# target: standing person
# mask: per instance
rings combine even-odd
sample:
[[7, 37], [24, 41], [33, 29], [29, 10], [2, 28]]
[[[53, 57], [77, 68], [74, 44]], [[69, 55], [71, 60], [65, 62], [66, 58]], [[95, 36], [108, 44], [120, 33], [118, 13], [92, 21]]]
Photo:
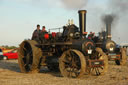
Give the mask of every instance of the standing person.
[[41, 35], [45, 36], [43, 35], [46, 33], [48, 33], [46, 30], [45, 26], [42, 26]]
[[40, 36], [41, 30], [40, 29], [40, 25], [38, 23], [37, 28], [33, 33], [32, 36], [32, 40], [37, 40], [35, 41], [40, 42]]
[[48, 33], [46, 30], [45, 26], [42, 26], [41, 34], [40, 38], [41, 36], [41, 42], [44, 43], [45, 42], [45, 38], [44, 37], [46, 33]]
[[47, 32], [45, 26], [42, 26], [42, 32]]

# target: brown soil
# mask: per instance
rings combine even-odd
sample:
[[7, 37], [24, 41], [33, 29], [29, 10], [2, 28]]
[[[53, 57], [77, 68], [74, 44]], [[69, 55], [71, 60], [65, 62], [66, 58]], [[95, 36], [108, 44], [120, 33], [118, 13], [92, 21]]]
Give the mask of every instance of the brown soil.
[[109, 72], [104, 75], [100, 76], [96, 76], [86, 75], [83, 77], [79, 79], [73, 79], [65, 78], [60, 75], [60, 73], [50, 72], [46, 67], [41, 69], [40, 73], [34, 74], [28, 74], [20, 73], [20, 70], [18, 65], [18, 61], [16, 60], [7, 60], [5, 61], [0, 61], [0, 85], [128, 85], [128, 62], [127, 60], [127, 65], [123, 66], [118, 66], [113, 63], [114, 62], [108, 62], [110, 63], [108, 71]]

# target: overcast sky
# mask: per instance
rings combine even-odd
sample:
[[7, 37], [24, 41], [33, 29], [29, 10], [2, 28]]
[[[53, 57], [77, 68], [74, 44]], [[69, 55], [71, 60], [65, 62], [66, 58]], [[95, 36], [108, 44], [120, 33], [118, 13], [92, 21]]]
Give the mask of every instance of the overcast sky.
[[[104, 14], [108, 14], [111, 13], [111, 10], [109, 10], [109, 3], [107, 3], [111, 0], [0, 0], [0, 45], [13, 45], [18, 46], [24, 39], [31, 38], [32, 32], [36, 29], [36, 25], [39, 24], [42, 26], [45, 25], [46, 27], [46, 29], [62, 27], [62, 26], [67, 24], [68, 19], [73, 19], [75, 24], [78, 26], [79, 26], [78, 17], [78, 10], [80, 9], [84, 9], [88, 11], [87, 16], [87, 30], [88, 32], [92, 31], [97, 32], [101, 31], [101, 29], [105, 28], [101, 18]], [[116, 23], [117, 24], [114, 24], [112, 33], [113, 39], [114, 40], [118, 43], [128, 43], [128, 37], [127, 39], [128, 29], [128, 16], [128, 12], [125, 12], [123, 16], [120, 16], [120, 17]]]

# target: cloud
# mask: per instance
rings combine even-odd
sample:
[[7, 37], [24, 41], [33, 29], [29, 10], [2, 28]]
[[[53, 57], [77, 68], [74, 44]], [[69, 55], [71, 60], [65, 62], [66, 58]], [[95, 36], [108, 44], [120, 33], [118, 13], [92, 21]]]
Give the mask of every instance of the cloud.
[[128, 12], [128, 0], [109, 0], [109, 8], [112, 12], [116, 12], [117, 13], [118, 12], [120, 14], [126, 12]]
[[61, 0], [64, 6], [69, 9], [80, 9], [84, 7], [85, 5], [86, 7], [86, 5], [88, 1], [89, 0]]

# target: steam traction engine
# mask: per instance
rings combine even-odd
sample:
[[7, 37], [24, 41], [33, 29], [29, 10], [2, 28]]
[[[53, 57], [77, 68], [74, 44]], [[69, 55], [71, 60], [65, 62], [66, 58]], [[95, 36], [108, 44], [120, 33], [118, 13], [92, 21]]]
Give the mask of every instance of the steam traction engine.
[[19, 53], [18, 51], [19, 57], [19, 59], [18, 60], [21, 71], [22, 72], [27, 73], [35, 69], [36, 64], [38, 63], [38, 68], [39, 70], [40, 66], [47, 66], [49, 70], [55, 70], [59, 69], [61, 73], [64, 77], [72, 77], [74, 78], [79, 77], [85, 74], [99, 75], [104, 73], [107, 72], [108, 65], [108, 61], [107, 57], [101, 48], [95, 48], [95, 45], [93, 41], [86, 38], [86, 33], [87, 35], [86, 28], [86, 10], [80, 10], [79, 12], [79, 16], [80, 28], [79, 28], [73, 24], [72, 25], [64, 26], [63, 28], [63, 32], [58, 34], [54, 33], [50, 34], [44, 34], [44, 35], [45, 41], [41, 41], [41, 43], [38, 43], [34, 40], [28, 40], [24, 41], [20, 44]]
[[118, 47], [114, 41], [112, 40], [111, 39], [111, 25], [112, 23], [109, 18], [111, 18], [111, 17], [109, 14], [106, 19], [106, 31], [99, 32], [99, 36], [94, 37], [93, 41], [96, 43], [96, 47], [98, 47], [102, 48], [102, 49], [107, 55], [109, 60], [112, 61], [116, 61], [114, 62], [118, 65], [125, 65], [127, 60], [126, 57], [126, 50], [124, 48]]

